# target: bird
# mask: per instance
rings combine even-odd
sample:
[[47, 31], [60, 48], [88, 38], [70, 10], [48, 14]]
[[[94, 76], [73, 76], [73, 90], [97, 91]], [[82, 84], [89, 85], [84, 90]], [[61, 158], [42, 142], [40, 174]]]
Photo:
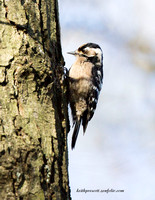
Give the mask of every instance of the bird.
[[75, 148], [75, 146], [78, 135], [80, 128], [81, 123], [83, 127], [83, 134], [85, 133], [88, 123], [92, 118], [94, 114], [97, 105], [99, 94], [101, 90], [103, 81], [103, 53], [101, 48], [98, 44], [92, 43], [87, 43], [82, 45], [76, 50], [68, 53], [73, 55], [77, 58], [69, 70], [69, 102], [71, 109], [72, 116], [73, 122], [73, 129], [74, 127], [72, 138], [71, 149]]

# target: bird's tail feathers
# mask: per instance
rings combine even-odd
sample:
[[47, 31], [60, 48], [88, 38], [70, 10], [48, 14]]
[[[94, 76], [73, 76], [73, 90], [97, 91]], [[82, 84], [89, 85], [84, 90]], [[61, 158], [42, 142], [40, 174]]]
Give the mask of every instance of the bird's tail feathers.
[[82, 122], [83, 128], [83, 135], [85, 133], [88, 123], [89, 119], [88, 121], [88, 113], [86, 111], [83, 116]]
[[88, 122], [88, 121], [84, 123], [83, 124], [83, 133], [84, 135], [87, 128]]
[[78, 119], [75, 123], [75, 125], [72, 137], [72, 141], [71, 148], [73, 149], [75, 146], [78, 135], [80, 127], [81, 122], [81, 118], [79, 121]]

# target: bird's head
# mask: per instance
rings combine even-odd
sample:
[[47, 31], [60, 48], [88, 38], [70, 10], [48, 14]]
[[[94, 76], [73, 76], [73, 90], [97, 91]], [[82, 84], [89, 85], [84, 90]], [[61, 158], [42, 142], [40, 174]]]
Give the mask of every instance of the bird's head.
[[76, 50], [72, 52], [68, 52], [68, 53], [76, 56], [85, 58], [85, 59], [90, 61], [93, 62], [97, 62], [102, 63], [103, 56], [102, 51], [99, 45], [98, 45], [94, 43], [86, 43], [88, 44], [84, 44], [81, 46]]

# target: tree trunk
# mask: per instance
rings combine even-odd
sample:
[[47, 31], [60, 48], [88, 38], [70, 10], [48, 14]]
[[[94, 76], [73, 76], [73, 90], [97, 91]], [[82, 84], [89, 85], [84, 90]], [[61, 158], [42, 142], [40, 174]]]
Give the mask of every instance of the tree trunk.
[[57, 0], [0, 0], [0, 94], [0, 199], [7, 200], [12, 200], [16, 199], [25, 200], [56, 200], [66, 200], [70, 199], [70, 193], [68, 177], [68, 166], [67, 135], [69, 128], [66, 88], [66, 79], [63, 77], [64, 71], [63, 67], [64, 63], [61, 50]]

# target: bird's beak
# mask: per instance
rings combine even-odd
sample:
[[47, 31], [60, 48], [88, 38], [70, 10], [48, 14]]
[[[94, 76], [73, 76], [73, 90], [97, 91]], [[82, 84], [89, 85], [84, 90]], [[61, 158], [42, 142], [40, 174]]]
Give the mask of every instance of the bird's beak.
[[76, 55], [79, 54], [75, 51], [71, 51], [73, 52], [67, 52], [67, 53], [72, 55]]

